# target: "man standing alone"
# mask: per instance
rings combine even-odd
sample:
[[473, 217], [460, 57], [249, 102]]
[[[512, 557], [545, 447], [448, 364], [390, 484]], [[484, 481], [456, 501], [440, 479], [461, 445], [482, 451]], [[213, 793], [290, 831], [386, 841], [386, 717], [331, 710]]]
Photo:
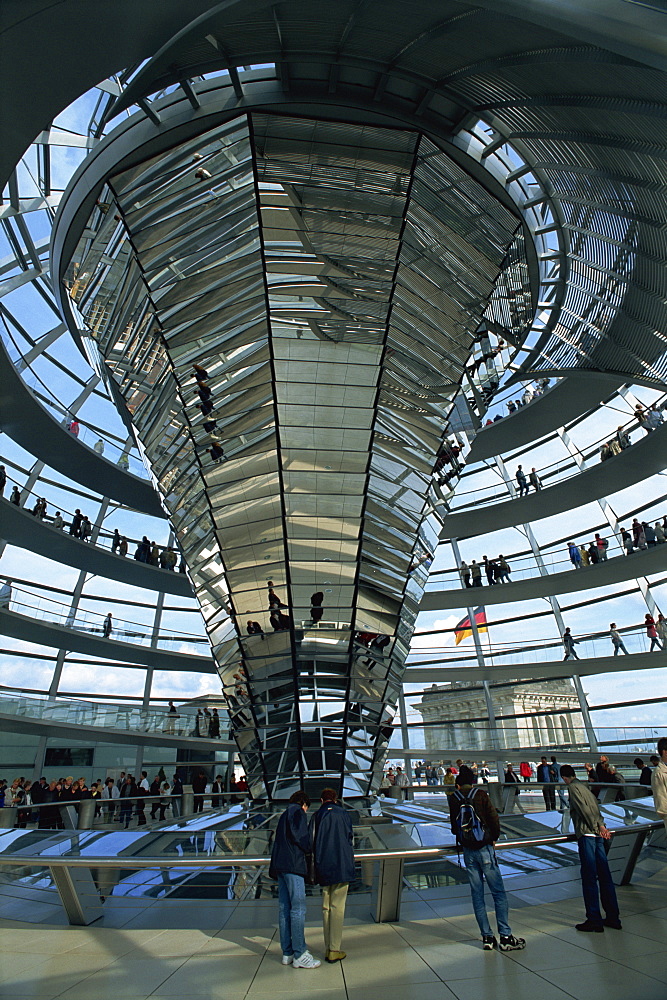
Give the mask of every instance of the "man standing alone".
[[[581, 868], [581, 878], [587, 920], [574, 926], [577, 931], [603, 933], [606, 926], [621, 930], [618, 902], [605, 851], [604, 842], [612, 837], [604, 823], [597, 800], [586, 784], [577, 779], [573, 768], [566, 763], [560, 768], [561, 779], [568, 785], [570, 810], [578, 846]], [[600, 898], [606, 915], [602, 917]]]
[[343, 925], [348, 885], [355, 877], [352, 822], [349, 813], [338, 804], [336, 791], [326, 787], [321, 794], [322, 805], [311, 821], [310, 829], [313, 845], [317, 881], [322, 887], [323, 929], [326, 961], [332, 963], [343, 960], [347, 954], [341, 950]]
[[305, 918], [306, 914], [305, 877], [307, 873], [306, 855], [311, 852], [311, 840], [305, 815], [310, 805], [310, 800], [304, 791], [296, 791], [290, 798], [287, 808], [280, 817], [275, 834], [269, 871], [270, 877], [276, 879], [278, 886], [279, 910], [279, 926], [283, 966], [291, 965], [295, 968], [312, 969], [319, 967], [321, 963], [313, 957], [307, 948], [305, 940]]
[[525, 946], [525, 939], [513, 937], [508, 921], [508, 902], [502, 878], [495, 855], [495, 844], [500, 832], [498, 813], [483, 788], [477, 785], [476, 777], [470, 768], [463, 764], [456, 778], [456, 790], [449, 798], [451, 829], [463, 851], [464, 861], [468, 874], [474, 911], [482, 937], [484, 950], [492, 950], [499, 945], [490, 927], [484, 899], [484, 879], [493, 897], [501, 951], [522, 950]]

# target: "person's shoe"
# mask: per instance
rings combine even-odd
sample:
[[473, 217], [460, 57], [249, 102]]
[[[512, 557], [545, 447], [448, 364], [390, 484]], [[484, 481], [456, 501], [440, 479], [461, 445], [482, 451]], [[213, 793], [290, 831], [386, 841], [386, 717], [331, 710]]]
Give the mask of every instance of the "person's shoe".
[[605, 927], [621, 930], [622, 928], [622, 924], [619, 918], [613, 919], [607, 917], [603, 919], [603, 923]]
[[312, 969], [320, 967], [321, 962], [313, 957], [309, 951], [305, 951], [299, 958], [294, 958], [292, 963], [294, 968], [307, 969]]
[[346, 953], [342, 951], [330, 951], [325, 955], [327, 963], [334, 963], [338, 961], [342, 961], [346, 957]]
[[525, 939], [521, 938], [517, 938], [512, 935], [508, 936], [500, 936], [499, 950], [504, 952], [524, 949], [526, 944]]
[[494, 935], [487, 936], [485, 935], [482, 940], [483, 940], [483, 950], [492, 951], [497, 947], [497, 941]]
[[579, 924], [575, 925], [575, 929], [582, 932], [603, 933], [604, 931], [604, 927], [601, 923], [599, 925], [588, 920], [587, 920]]
[[293, 955], [283, 954], [282, 957], [281, 963], [284, 967], [293, 964]]

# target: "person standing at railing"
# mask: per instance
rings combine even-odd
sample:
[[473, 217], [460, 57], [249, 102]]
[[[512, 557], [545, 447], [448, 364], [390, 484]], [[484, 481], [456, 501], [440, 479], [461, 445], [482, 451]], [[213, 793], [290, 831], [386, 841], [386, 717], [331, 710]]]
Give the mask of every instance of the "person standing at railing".
[[513, 937], [509, 923], [509, 904], [495, 852], [495, 844], [500, 834], [500, 826], [498, 814], [486, 791], [477, 785], [476, 777], [470, 768], [462, 765], [455, 779], [456, 790], [449, 798], [451, 830], [463, 852], [464, 862], [468, 875], [474, 912], [482, 937], [484, 950], [493, 950], [499, 946], [489, 922], [484, 899], [484, 882], [488, 886], [493, 898], [501, 951], [522, 950], [525, 946], [525, 939]]
[[176, 720], [180, 717], [174, 704], [173, 700], [169, 700], [168, 704], [167, 721], [166, 719], [165, 733], [172, 735], [175, 733], [176, 725]]
[[182, 806], [183, 784], [177, 772], [173, 776], [173, 782], [171, 788], [171, 802], [172, 816], [174, 819], [180, 817], [182, 810]]
[[6, 579], [4, 583], [0, 585], [0, 607], [9, 610], [10, 604], [12, 597], [12, 585], [13, 581], [10, 579]]
[[111, 548], [111, 552], [115, 554], [121, 542], [121, 537], [117, 528], [115, 527], [112, 539]]
[[310, 800], [304, 791], [297, 791], [291, 795], [288, 806], [280, 817], [274, 837], [269, 874], [278, 884], [279, 916], [279, 930], [283, 965], [296, 968], [311, 969], [320, 967], [321, 963], [313, 957], [307, 947], [305, 939], [305, 922], [306, 912], [305, 879], [308, 872], [308, 856], [312, 850], [312, 842], [305, 815], [310, 805]]
[[102, 630], [103, 637], [109, 639], [112, 633], [112, 617], [111, 613], [108, 613], [104, 620]]
[[614, 656], [618, 655], [621, 650], [625, 655], [629, 655], [625, 646], [616, 627], [616, 623], [610, 623], [610, 635], [614, 650]]
[[482, 587], [481, 566], [473, 559], [470, 568], [471, 573], [472, 587]]
[[658, 640], [658, 637], [655, 620], [651, 614], [647, 613], [645, 616], [644, 626], [645, 624], [647, 638], [650, 639], [650, 645], [649, 652], [652, 652], [655, 646], [657, 646], [658, 650], [662, 651], [662, 646]]
[[345, 908], [349, 884], [355, 877], [355, 864], [353, 848], [353, 828], [350, 814], [338, 802], [337, 791], [326, 787], [320, 794], [321, 807], [311, 820], [309, 827], [313, 845], [315, 875], [318, 883], [322, 888], [322, 908], [325, 958], [328, 963], [341, 962], [347, 954], [341, 950]]
[[9, 502], [14, 505], [20, 507], [21, 505], [21, 494], [17, 486], [14, 484], [9, 500]]
[[545, 804], [546, 811], [555, 810], [556, 806], [555, 801], [555, 790], [554, 786], [556, 778], [553, 769], [547, 760], [546, 756], [542, 756], [540, 764], [537, 767], [537, 782], [542, 784], [542, 792]]
[[542, 483], [538, 475], [535, 467], [532, 467], [528, 478], [530, 483], [534, 488], [536, 492], [542, 489]]
[[462, 560], [460, 566], [459, 571], [462, 582], [465, 588], [471, 588], [470, 576], [471, 576], [469, 567], [465, 560]]
[[64, 522], [60, 511], [56, 511], [53, 519], [52, 526], [58, 530], [63, 530], [64, 526]]
[[667, 832], [667, 737], [661, 737], [657, 743], [657, 753], [659, 757], [659, 761], [653, 771], [651, 778], [651, 785], [656, 811], [664, 823]]
[[[586, 915], [585, 921], [574, 926], [576, 930], [584, 932], [603, 933], [606, 927], [622, 930], [617, 897], [605, 850], [605, 842], [611, 838], [611, 833], [605, 826], [597, 800], [588, 787], [576, 778], [575, 770], [565, 763], [561, 768], [561, 778], [568, 787], [570, 813], [577, 841], [581, 868], [581, 876]], [[605, 913], [603, 919], [600, 905], [600, 900]]]
[[662, 642], [664, 648], [667, 644], [667, 621], [661, 612], [659, 613], [655, 625], [658, 636]]
[[529, 491], [529, 486], [521, 464], [519, 464], [516, 473], [516, 480], [518, 488], [518, 496], [528, 495]]
[[113, 822], [116, 810], [115, 800], [119, 798], [120, 794], [119, 790], [112, 777], [106, 777], [101, 793], [101, 800], [110, 803], [106, 807], [106, 822]]
[[580, 550], [573, 541], [569, 541], [567, 544], [569, 557], [575, 569], [581, 569], [582, 557]]
[[595, 542], [598, 552], [598, 561], [601, 562], [607, 561], [608, 540], [604, 538], [597, 532], [595, 535]]
[[0, 464], [0, 497], [4, 497], [4, 491], [7, 481], [6, 469], [4, 464]]

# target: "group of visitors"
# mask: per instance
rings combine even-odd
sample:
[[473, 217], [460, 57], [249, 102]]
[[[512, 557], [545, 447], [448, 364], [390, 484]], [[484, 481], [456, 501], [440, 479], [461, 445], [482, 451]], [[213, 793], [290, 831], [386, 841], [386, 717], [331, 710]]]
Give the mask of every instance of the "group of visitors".
[[[640, 404], [636, 404], [634, 411], [634, 416], [641, 428], [645, 430], [647, 434], [655, 430], [663, 423], [664, 419], [661, 410], [665, 408], [654, 404], [646, 408]], [[632, 445], [630, 435], [622, 426], [618, 426], [615, 436], [604, 442], [600, 448], [600, 460], [604, 462], [614, 457]]]
[[[99, 531], [93, 540], [93, 526], [89, 518], [77, 508], [69, 521], [65, 521], [60, 511], [56, 510], [52, 518], [47, 515], [47, 499], [38, 497], [29, 512], [40, 520], [50, 520], [53, 527], [59, 530], [69, 529], [70, 536], [86, 542], [96, 541], [104, 534]], [[145, 535], [137, 545], [134, 555], [136, 561], [171, 571], [175, 570], [178, 559], [178, 555], [173, 546], [157, 545], [155, 541], [151, 541]], [[122, 557], [127, 557], [129, 545], [128, 539], [115, 528], [111, 537], [111, 552]], [[22, 495], [18, 486], [14, 484], [8, 501], [19, 507], [23, 506]], [[2, 497], [7, 474], [3, 471], [4, 480], [0, 474], [0, 495]], [[185, 574], [185, 562], [182, 557], [178, 571]]]
[[489, 560], [484, 554], [481, 564], [472, 559], [470, 566], [462, 559], [459, 569], [461, 581], [466, 588], [483, 586], [482, 574], [486, 575], [488, 586], [511, 582], [510, 578], [511, 568], [504, 556], [500, 554], [497, 558]]
[[[218, 464], [225, 460], [225, 454], [218, 428], [215, 412], [215, 405], [212, 398], [212, 390], [209, 384], [210, 377], [206, 368], [198, 364], [193, 364], [193, 372], [197, 391], [200, 401], [197, 405], [206, 419], [203, 423], [203, 429], [208, 434], [210, 443], [208, 452], [214, 464]], [[197, 174], [198, 178], [202, 179], [203, 174]], [[202, 166], [201, 172], [208, 173]]]
[[0, 806], [13, 806], [17, 808], [16, 827], [25, 828], [29, 822], [36, 822], [39, 829], [65, 829], [62, 807], [70, 805], [76, 808], [82, 800], [96, 801], [95, 814], [106, 822], [119, 822], [127, 828], [134, 814], [138, 825], [146, 824], [144, 792], [146, 796], [162, 796], [153, 805], [151, 814], [153, 820], [159, 811], [161, 821], [170, 806], [174, 816], [180, 815], [180, 799], [183, 789], [179, 776], [174, 774], [174, 782], [171, 786], [162, 775], [157, 775], [151, 786], [148, 781], [147, 771], [142, 771], [138, 780], [122, 771], [118, 780], [111, 777], [94, 781], [88, 786], [84, 777], [75, 779], [71, 776], [57, 778], [48, 782], [44, 776], [34, 783], [19, 776], [8, 789], [5, 782], [0, 782]]
[[341, 962], [347, 955], [342, 949], [342, 935], [348, 886], [355, 878], [352, 820], [349, 813], [338, 802], [337, 791], [326, 787], [320, 794], [320, 807], [308, 824], [306, 816], [311, 803], [305, 792], [299, 791], [292, 794], [286, 809], [280, 817], [274, 836], [269, 873], [278, 882], [279, 930], [283, 965], [298, 969], [316, 969], [322, 963], [313, 957], [305, 942], [306, 882], [322, 886], [322, 911], [325, 953], [327, 963]]
[[[80, 433], [80, 425], [76, 418], [72, 417], [68, 417], [65, 423], [66, 429], [74, 436], [78, 438]], [[125, 471], [129, 471], [129, 458], [127, 452], [123, 451], [119, 457], [117, 465]], [[99, 436], [93, 447], [94, 452], [101, 456], [104, 454], [105, 446], [104, 440]]]
[[[548, 390], [551, 380], [545, 377], [539, 380], [535, 383], [526, 387], [520, 397], [513, 400], [509, 400], [506, 404], [507, 410], [507, 416], [511, 416], [522, 408], [541, 396]], [[487, 419], [484, 426], [488, 426], [503, 419], [503, 414], [499, 413], [492, 419]]]
[[[643, 621], [640, 625], [627, 627], [627, 629], [636, 628], [644, 629], [649, 643], [649, 653], [656, 649], [661, 651], [667, 647], [667, 620], [663, 614], [658, 612], [657, 621], [651, 613], [646, 613]], [[563, 660], [574, 659], [580, 659], [574, 647], [583, 640], [574, 638], [569, 627], [566, 627], [562, 637], [564, 652]], [[615, 657], [621, 653], [629, 655], [616, 623], [612, 621], [609, 632]]]
[[[273, 581], [269, 580], [267, 584], [268, 590], [267, 596], [269, 624], [274, 632], [293, 629], [293, 619], [289, 611], [289, 605], [285, 604], [275, 590]], [[310, 624], [314, 625], [321, 621], [325, 610], [323, 606], [325, 592], [317, 591], [310, 596]], [[251, 619], [246, 622], [246, 632], [248, 636], [257, 635], [264, 637], [264, 630], [261, 623]]]
[[[139, 827], [147, 823], [146, 799], [150, 799], [150, 820], [164, 821], [168, 810], [174, 819], [182, 816], [183, 779], [177, 771], [170, 784], [162, 770], [150, 780], [144, 769], [138, 777], [122, 770], [117, 778], [96, 779], [88, 787], [85, 778], [61, 777], [48, 782], [45, 776], [34, 782], [18, 776], [10, 785], [0, 778], [0, 807], [17, 807], [16, 826], [20, 828], [36, 823], [39, 829], [65, 829], [62, 807], [72, 804], [76, 809], [82, 800], [95, 800], [95, 815], [104, 823], [117, 822], [127, 829], [134, 818]], [[203, 811], [205, 798], [209, 798], [211, 807], [216, 808], [224, 804], [227, 798], [224, 776], [218, 774], [212, 782], [201, 768], [191, 777], [195, 813]], [[230, 783], [231, 803], [239, 802], [249, 788], [244, 774], [236, 781], [233, 775]]]
[[[194, 737], [212, 738], [216, 739], [220, 737], [220, 719], [218, 709], [214, 707], [211, 712], [207, 707], [202, 708], [198, 708], [194, 723], [194, 728], [191, 734]], [[170, 702], [170, 706], [174, 703]]]
[[535, 468], [533, 467], [527, 477], [521, 464], [519, 464], [515, 475], [518, 489], [518, 497], [527, 496], [530, 491], [531, 485], [536, 493], [542, 488], [542, 483]]

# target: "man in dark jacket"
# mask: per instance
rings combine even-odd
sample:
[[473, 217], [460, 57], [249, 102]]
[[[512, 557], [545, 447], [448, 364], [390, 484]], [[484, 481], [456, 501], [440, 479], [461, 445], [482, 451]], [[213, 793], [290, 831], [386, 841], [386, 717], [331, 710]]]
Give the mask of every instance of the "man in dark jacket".
[[288, 806], [279, 819], [274, 838], [269, 871], [270, 877], [277, 880], [279, 903], [279, 927], [283, 965], [291, 965], [295, 968], [314, 969], [322, 964], [310, 954], [305, 941], [305, 918], [306, 912], [305, 889], [305, 877], [307, 873], [307, 855], [312, 851], [310, 835], [305, 815], [310, 804], [308, 796], [302, 790], [292, 794]]
[[[484, 898], [484, 879], [493, 897], [501, 951], [522, 950], [525, 946], [525, 939], [513, 937], [508, 920], [508, 902], [501, 874], [497, 862], [494, 849], [500, 830], [498, 814], [485, 790], [477, 785], [475, 775], [469, 767], [462, 765], [456, 778], [456, 790], [449, 799], [451, 829], [463, 851], [464, 861], [468, 874], [474, 911], [482, 936], [484, 950], [492, 950], [499, 945], [489, 925]], [[477, 817], [478, 823], [463, 822], [471, 815], [471, 808]]]
[[348, 885], [355, 876], [352, 823], [349, 813], [338, 804], [336, 791], [325, 787], [320, 796], [322, 805], [311, 821], [310, 826], [314, 855], [317, 881], [322, 887], [323, 928], [326, 960], [331, 963], [345, 959], [346, 953], [341, 950], [343, 926]]

